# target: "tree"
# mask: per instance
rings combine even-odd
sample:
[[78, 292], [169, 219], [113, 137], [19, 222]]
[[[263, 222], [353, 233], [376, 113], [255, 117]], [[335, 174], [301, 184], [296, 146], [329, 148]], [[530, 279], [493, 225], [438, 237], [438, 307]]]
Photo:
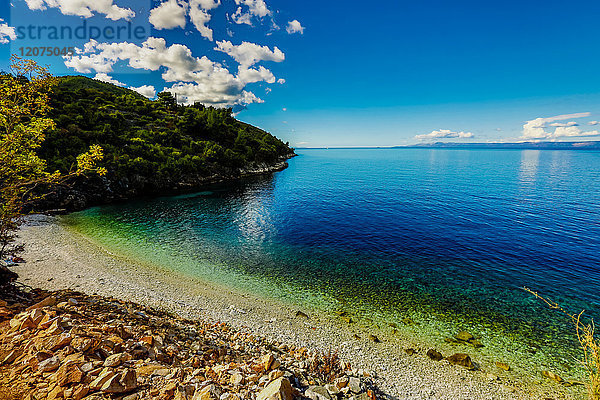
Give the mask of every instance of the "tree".
[[[88, 152], [78, 156], [76, 163], [68, 173], [46, 172], [46, 161], [37, 156], [36, 151], [44, 141], [46, 132], [54, 127], [53, 119], [48, 118], [50, 93], [57, 80], [44, 68], [31, 61], [14, 56], [11, 60], [11, 73], [0, 74], [0, 259], [18, 253], [23, 248], [14, 245], [16, 232], [22, 220], [26, 207], [36, 200], [41, 198], [53, 185], [66, 183], [70, 178], [92, 172], [102, 175], [107, 172], [96, 164], [104, 158], [102, 148], [98, 146], [91, 146]], [[0, 281], [0, 286], [8, 283]]]

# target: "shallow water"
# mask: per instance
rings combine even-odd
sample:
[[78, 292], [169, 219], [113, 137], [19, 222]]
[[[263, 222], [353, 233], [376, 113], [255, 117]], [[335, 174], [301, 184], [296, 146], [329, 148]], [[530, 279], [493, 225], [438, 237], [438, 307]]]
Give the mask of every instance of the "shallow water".
[[[577, 352], [574, 337], [564, 317], [548, 309], [521, 289], [524, 285], [538, 291], [576, 313], [585, 308], [589, 316], [600, 315], [600, 152], [581, 151], [400, 149], [300, 150], [285, 171], [232, 186], [186, 196], [142, 200], [120, 205], [95, 208], [65, 217], [65, 222], [112, 251], [189, 275], [251, 292], [325, 310], [354, 311], [358, 319], [384, 327], [393, 322], [404, 330], [444, 346], [443, 338], [463, 328], [471, 331], [486, 344], [480, 357], [502, 354], [524, 363], [541, 363], [553, 368], [570, 369]], [[403, 326], [408, 316], [419, 325]]]

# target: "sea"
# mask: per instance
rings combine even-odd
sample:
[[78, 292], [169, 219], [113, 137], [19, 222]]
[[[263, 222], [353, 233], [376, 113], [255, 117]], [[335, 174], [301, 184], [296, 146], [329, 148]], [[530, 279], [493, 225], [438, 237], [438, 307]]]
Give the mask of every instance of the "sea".
[[523, 290], [527, 287], [561, 306], [568, 315], [584, 312], [584, 323], [600, 316], [600, 152], [580, 150], [526, 150], [420, 149], [299, 149], [286, 170], [182, 196], [140, 199], [121, 204], [93, 208], [64, 217], [63, 223], [115, 253], [179, 273], [183, 279], [193, 278], [333, 315], [347, 313], [362, 324], [372, 324], [394, 335], [414, 336], [448, 351], [460, 346], [448, 339], [461, 330], [473, 334], [485, 347], [462, 349], [490, 360], [507, 360], [518, 369], [538, 380], [540, 369], [551, 369], [576, 378], [581, 376], [579, 346], [569, 317]]

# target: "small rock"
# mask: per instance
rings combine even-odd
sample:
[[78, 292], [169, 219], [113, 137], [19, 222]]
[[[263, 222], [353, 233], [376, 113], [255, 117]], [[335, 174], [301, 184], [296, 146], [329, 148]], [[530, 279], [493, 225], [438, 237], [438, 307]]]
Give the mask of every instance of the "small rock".
[[548, 371], [543, 371], [542, 374], [545, 377], [555, 381], [559, 383], [561, 383], [564, 381], [563, 378], [556, 374], [552, 372]]
[[456, 339], [460, 341], [467, 342], [472, 340], [475, 339], [473, 335], [465, 331], [462, 331], [455, 335], [455, 339]]
[[68, 362], [62, 364], [56, 373], [57, 382], [59, 386], [63, 387], [69, 384], [73, 383], [77, 383], [81, 382], [84, 374], [74, 362]]
[[295, 315], [296, 318], [302, 318], [309, 319], [309, 316], [305, 313], [301, 311], [297, 311]]
[[39, 371], [44, 372], [49, 372], [54, 371], [59, 368], [60, 363], [59, 359], [57, 356], [53, 356], [39, 363], [38, 366]]
[[434, 349], [429, 349], [426, 354], [431, 359], [435, 361], [439, 361], [443, 359], [444, 358], [442, 354]]
[[305, 391], [304, 396], [312, 400], [331, 400], [331, 397], [328, 391], [325, 387], [319, 386], [311, 386]]
[[267, 385], [257, 396], [257, 400], [293, 400], [294, 397], [291, 385], [287, 378], [281, 377]]
[[459, 365], [464, 367], [468, 369], [474, 369], [475, 367], [469, 355], [462, 353], [457, 353], [449, 357], [447, 357], [448, 362], [449, 362], [454, 365]]
[[416, 354], [416, 350], [412, 348], [408, 348], [403, 350], [410, 356]]
[[346, 376], [345, 376], [335, 379], [334, 383], [337, 388], [340, 389], [344, 388], [344, 387], [348, 386], [349, 380], [350, 379]]
[[349, 379], [348, 386], [349, 390], [354, 393], [357, 394], [361, 392], [362, 391], [361, 387], [361, 383], [359, 378], [354, 377], [350, 377]]
[[240, 386], [244, 384], [244, 377], [242, 374], [238, 373], [235, 373], [231, 375], [230, 380], [230, 384], [234, 386]]
[[497, 367], [503, 370], [508, 371], [510, 370], [510, 366], [508, 364], [501, 362], [497, 362], [495, 363]]
[[369, 334], [369, 340], [373, 341], [375, 343], [379, 343], [381, 342], [379, 338], [375, 335], [371, 334]]
[[269, 371], [271, 368], [275, 360], [272, 354], [265, 354], [267, 355], [263, 356], [260, 363], [262, 364], [265, 371]]
[[131, 359], [130, 355], [126, 353], [118, 353], [108, 357], [104, 362], [104, 367], [116, 367], [122, 364], [122, 363]]

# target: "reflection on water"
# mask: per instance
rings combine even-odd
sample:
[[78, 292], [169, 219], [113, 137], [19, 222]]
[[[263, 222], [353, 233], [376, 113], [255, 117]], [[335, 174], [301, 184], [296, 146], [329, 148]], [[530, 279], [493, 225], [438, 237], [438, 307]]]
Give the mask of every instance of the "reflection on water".
[[[314, 305], [329, 310], [343, 308], [357, 310], [373, 319], [399, 322], [408, 316], [420, 322], [420, 330], [435, 336], [465, 327], [486, 336], [490, 349], [508, 346], [515, 352], [514, 346], [574, 346], [572, 334], [560, 317], [547, 311], [520, 288], [526, 285], [547, 295], [574, 311], [584, 309], [596, 316], [600, 307], [600, 179], [600, 154], [591, 152], [458, 150], [412, 150], [307, 150], [290, 162], [290, 168], [271, 177], [255, 179], [232, 188], [217, 188], [203, 195], [161, 199], [93, 209], [69, 216], [68, 221], [81, 231], [113, 249], [185, 274], [297, 303]], [[574, 353], [568, 351], [560, 356], [569, 361]], [[532, 349], [522, 349], [525, 358]]]
[[540, 150], [523, 150], [521, 153], [521, 160], [519, 174], [519, 179], [523, 185], [531, 184], [535, 183], [535, 179], [538, 171], [540, 154]]

